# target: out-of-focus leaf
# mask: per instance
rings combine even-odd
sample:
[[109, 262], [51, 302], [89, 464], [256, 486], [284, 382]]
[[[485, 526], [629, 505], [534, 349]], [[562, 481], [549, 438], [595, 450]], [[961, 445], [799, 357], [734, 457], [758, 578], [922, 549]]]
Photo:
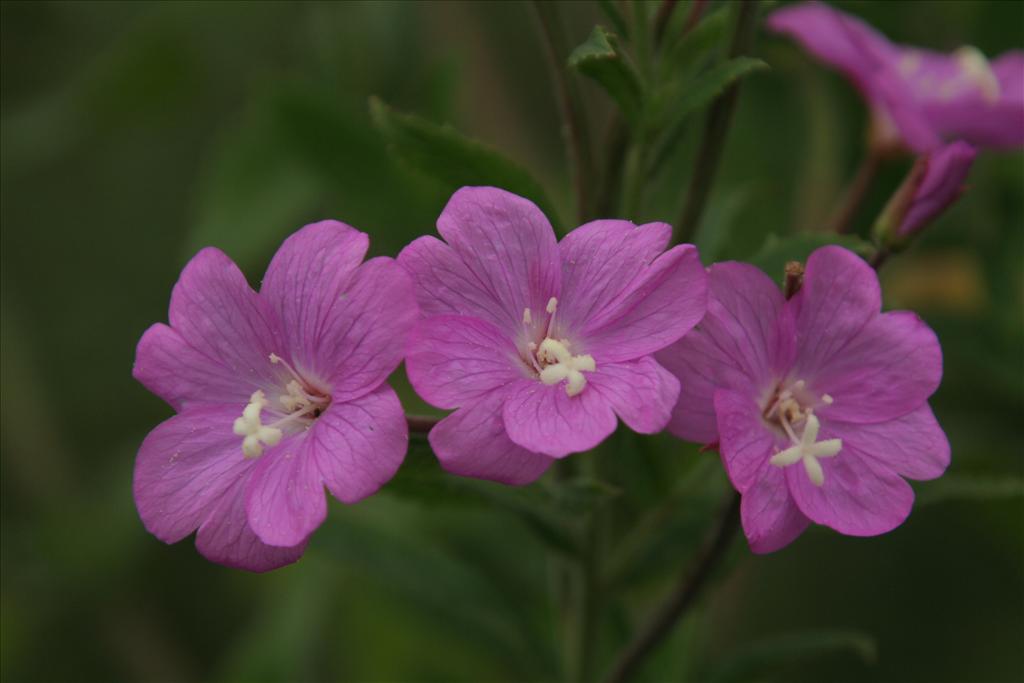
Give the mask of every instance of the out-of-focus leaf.
[[186, 249], [190, 254], [205, 246], [218, 246], [244, 267], [258, 261], [290, 231], [300, 227], [302, 218], [315, 203], [323, 188], [316, 174], [298, 158], [281, 128], [272, 105], [261, 104], [255, 106], [238, 128], [226, 136], [200, 189], [197, 223], [190, 234]]
[[595, 26], [588, 39], [574, 50], [569, 57], [568, 66], [598, 82], [618, 105], [627, 121], [636, 128], [641, 122], [643, 93], [638, 77], [618, 47], [616, 37], [601, 26]]
[[855, 631], [838, 631], [816, 631], [783, 635], [758, 641], [737, 651], [714, 666], [698, 679], [710, 683], [737, 683], [755, 680], [772, 680], [781, 674], [780, 669], [810, 658], [843, 653], [855, 655], [866, 664], [872, 664], [877, 658], [877, 644], [870, 635]]
[[698, 228], [696, 244], [705, 263], [712, 263], [720, 258], [724, 244], [730, 241], [738, 214], [751, 203], [754, 195], [753, 187], [749, 185], [742, 185], [730, 191], [719, 199], [710, 203]]
[[1024, 478], [1015, 475], [985, 476], [947, 474], [939, 479], [921, 484], [915, 500], [917, 506], [948, 502], [973, 501], [981, 502], [1024, 497]]
[[487, 575], [474, 566], [455, 557], [429, 538], [409, 531], [416, 523], [395, 501], [375, 500], [373, 510], [346, 509], [344, 513], [335, 515], [316, 536], [308, 552], [321, 553], [359, 573], [363, 579], [374, 581], [429, 617], [432, 623], [457, 635], [468, 647], [483, 651], [503, 662], [505, 668], [523, 678], [534, 680], [542, 676], [535, 668], [540, 664], [529, 655], [538, 645], [533, 639], [534, 634], [518, 618], [522, 612]]
[[599, 5], [602, 10], [618, 32], [625, 39], [629, 40], [629, 32], [627, 23], [613, 0], [599, 0]]
[[606, 482], [592, 478], [578, 478], [562, 482], [556, 482], [550, 489], [550, 495], [555, 506], [571, 514], [587, 514], [622, 494], [620, 489]]
[[673, 109], [674, 116], [681, 118], [692, 112], [707, 106], [729, 86], [742, 77], [759, 70], [769, 68], [764, 61], [755, 58], [745, 57], [737, 57], [715, 65], [689, 82], [679, 101]]
[[371, 97], [369, 103], [371, 116], [393, 155], [408, 165], [445, 185], [451, 192], [463, 186], [484, 185], [499, 187], [534, 201], [546, 215], [557, 230], [559, 222], [552, 203], [543, 188], [527, 171], [492, 148], [464, 136], [451, 126], [434, 124], [411, 114], [397, 112], [376, 97]]
[[564, 511], [554, 504], [550, 495], [539, 485], [524, 487], [511, 487], [496, 483], [448, 474], [441, 469], [426, 443], [413, 443], [402, 467], [383, 491], [427, 505], [472, 505], [503, 509], [518, 518], [555, 551], [564, 554], [578, 553], [578, 543], [566, 527]]
[[681, 39], [670, 47], [663, 62], [664, 76], [669, 79], [675, 77], [684, 78], [692, 74], [693, 70], [698, 67], [705, 58], [717, 53], [718, 49], [724, 46], [732, 14], [728, 7], [708, 15]]
[[781, 282], [783, 277], [786, 263], [793, 260], [805, 262], [810, 254], [818, 248], [829, 245], [838, 245], [846, 248], [866, 259], [874, 249], [866, 242], [853, 236], [817, 233], [806, 233], [780, 238], [773, 234], [768, 236], [760, 249], [750, 260], [752, 264], [760, 268], [774, 280]]

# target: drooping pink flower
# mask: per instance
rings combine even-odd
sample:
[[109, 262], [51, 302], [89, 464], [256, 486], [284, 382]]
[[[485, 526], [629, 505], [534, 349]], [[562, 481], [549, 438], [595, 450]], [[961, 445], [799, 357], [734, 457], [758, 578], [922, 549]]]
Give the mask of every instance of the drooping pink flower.
[[417, 299], [425, 317], [412, 332], [405, 363], [413, 388], [433, 406], [457, 410], [431, 429], [429, 441], [445, 469], [456, 474], [518, 484], [534, 481], [554, 459], [593, 448], [616, 429], [617, 416], [637, 432], [654, 433], [664, 428], [679, 390], [678, 382], [650, 356], [679, 338], [703, 316], [706, 299], [706, 277], [694, 246], [684, 245], [667, 250], [671, 227], [660, 222], [639, 226], [620, 220], [597, 220], [574, 230], [559, 243], [547, 219], [532, 202], [496, 188], [478, 187], [456, 191], [437, 222], [443, 241], [426, 235], [403, 249], [397, 260], [415, 278]]
[[742, 494], [741, 520], [751, 548], [760, 553], [775, 551], [793, 541], [813, 521], [848, 535], [869, 536], [887, 532], [902, 523], [911, 509], [914, 493], [903, 477], [921, 480], [939, 477], [949, 464], [949, 445], [926, 400], [939, 385], [942, 369], [941, 349], [933, 332], [912, 312], [880, 312], [881, 298], [877, 275], [861, 258], [843, 248], [830, 246], [816, 250], [808, 259], [802, 289], [788, 302], [770, 278], [753, 266], [731, 261], [710, 267], [708, 313], [695, 330], [655, 357], [679, 378], [682, 389], [669, 429], [679, 437], [696, 442], [718, 442], [722, 460], [734, 487]]
[[368, 245], [367, 235], [339, 222], [326, 221], [309, 225], [287, 239], [272, 260], [259, 293], [252, 290], [235, 264], [220, 251], [209, 247], [199, 252], [185, 267], [170, 299], [170, 325], [154, 324], [139, 341], [133, 373], [140, 382], [171, 405], [178, 413], [155, 428], [144, 441], [137, 456], [134, 478], [134, 499], [146, 529], [167, 543], [177, 542], [197, 530], [196, 547], [208, 560], [253, 571], [267, 571], [295, 561], [326, 514], [325, 485], [336, 498], [351, 504], [375, 492], [397, 470], [407, 449], [408, 431], [400, 401], [385, 380], [400, 362], [406, 337], [418, 315], [410, 279], [392, 258], [374, 258], [362, 264]]
[[919, 176], [915, 181], [913, 191], [909, 202], [897, 228], [897, 234], [904, 237], [919, 231], [943, 212], [961, 196], [968, 173], [976, 155], [976, 149], [961, 141], [957, 141], [923, 157]]
[[978, 147], [1008, 148], [1024, 146], [1024, 52], [1014, 51], [1006, 53], [990, 63], [975, 47], [962, 47], [949, 55], [917, 47], [893, 44], [883, 35], [862, 21], [819, 2], [806, 2], [785, 7], [772, 13], [767, 22], [769, 29], [791, 36], [813, 55], [841, 72], [853, 82], [867, 102], [872, 112], [872, 143], [879, 148], [905, 147], [919, 153], [937, 149], [944, 139], [962, 139]]

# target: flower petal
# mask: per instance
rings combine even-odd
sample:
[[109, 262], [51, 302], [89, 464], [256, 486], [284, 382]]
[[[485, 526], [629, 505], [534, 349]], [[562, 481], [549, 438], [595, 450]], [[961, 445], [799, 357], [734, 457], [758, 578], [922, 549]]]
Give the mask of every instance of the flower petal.
[[637, 432], [647, 434], [658, 433], [666, 427], [679, 393], [679, 381], [649, 355], [638, 360], [619, 363], [604, 364], [593, 373], [588, 373], [588, 389], [598, 392], [604, 397], [624, 423]]
[[291, 547], [268, 546], [259, 539], [248, 524], [245, 507], [246, 480], [238, 481], [221, 499], [210, 517], [199, 529], [196, 539], [197, 550], [208, 560], [230, 567], [256, 572], [263, 572], [279, 568], [297, 561], [305, 551], [307, 541]]
[[510, 485], [521, 485], [533, 482], [545, 472], [553, 461], [551, 457], [530, 451], [512, 442], [506, 432], [502, 416], [502, 405], [506, 396], [501, 391], [482, 396], [480, 400], [464, 406], [442, 420], [428, 434], [431, 447], [445, 470], [455, 475], [491, 480]]
[[807, 262], [802, 289], [786, 304], [792, 309], [796, 323], [797, 335], [796, 365], [793, 371], [795, 377], [808, 379], [830, 365], [835, 357], [850, 343], [867, 323], [877, 317], [881, 308], [881, 294], [877, 275], [871, 267], [853, 252], [837, 246], [827, 246], [818, 249], [811, 254]]
[[397, 368], [403, 357], [408, 336], [418, 317], [411, 278], [392, 258], [378, 257], [365, 262], [357, 269], [320, 333], [314, 371], [327, 378], [333, 401], [347, 402], [363, 395], [379, 386]]
[[159, 322], [150, 327], [143, 335], [138, 344], [132, 372], [134, 377], [149, 390], [166, 401], [179, 412], [192, 405], [215, 403], [231, 403], [244, 406], [253, 392], [258, 386], [235, 375], [225, 365], [202, 354], [189, 345], [177, 331]]
[[283, 440], [279, 445], [268, 449], [260, 456], [247, 489], [245, 505], [249, 524], [261, 541], [269, 545], [289, 547], [302, 543], [325, 519], [327, 510], [324, 486], [319, 467], [316, 442], [310, 436], [315, 427]]
[[870, 424], [855, 424], [829, 420], [828, 425], [831, 432], [846, 444], [852, 444], [858, 451], [883, 466], [902, 476], [917, 480], [931, 480], [942, 475], [950, 463], [950, 445], [929, 406], [925, 403], [921, 407], [897, 419]]
[[133, 493], [140, 516], [147, 530], [166, 543], [174, 543], [189, 535], [210, 517], [222, 496], [246, 477], [254, 462], [245, 458], [241, 449], [241, 439], [232, 432], [232, 425], [241, 412], [235, 406], [198, 406], [163, 422], [147, 435], [138, 452], [133, 479]]
[[834, 402], [818, 410], [821, 418], [861, 423], [879, 422], [903, 415], [921, 406], [939, 385], [942, 373], [942, 354], [936, 335], [916, 314], [909, 312], [891, 312], [877, 316], [869, 323], [816, 374], [808, 376], [808, 383], [818, 392], [831, 394]]
[[441, 315], [422, 320], [415, 328], [410, 338], [405, 363], [410, 382], [419, 395], [434, 406], [442, 408], [456, 408], [486, 393], [524, 376], [525, 366], [511, 340], [492, 324], [472, 317]]
[[882, 66], [895, 58], [897, 48], [884, 36], [863, 21], [818, 2], [807, 2], [788, 6], [771, 13], [766, 24], [772, 31], [789, 35], [819, 60], [834, 67], [851, 79], [864, 94], [871, 93], [873, 77]]
[[774, 552], [788, 545], [806, 529], [810, 521], [798, 508], [788, 490], [784, 473], [778, 468], [767, 463], [762, 464], [761, 472], [755, 477], [753, 485], [742, 495], [740, 512], [742, 525], [750, 547], [754, 553], [763, 554]]
[[546, 385], [537, 380], [523, 379], [509, 386], [503, 410], [504, 424], [510, 439], [520, 446], [534, 452], [560, 458], [572, 453], [585, 451], [595, 447], [616, 429], [617, 420], [610, 403], [601, 393], [586, 388], [576, 396], [569, 397], [563, 385]]
[[497, 305], [494, 312], [499, 328], [513, 336], [521, 330], [524, 309], [529, 308], [536, 313], [543, 312], [551, 296], [558, 296], [560, 285], [560, 262], [557, 243], [552, 227], [541, 211], [530, 201], [500, 189], [489, 187], [463, 187], [452, 196], [437, 222], [438, 231], [461, 258], [466, 269], [482, 288], [490, 293]]
[[[844, 441], [842, 450], [834, 457], [817, 459], [824, 473], [824, 482], [820, 487], [812, 484], [801, 462], [784, 468], [789, 489], [801, 511], [814, 522], [828, 526], [844, 534], [855, 536], [872, 536], [888, 532], [901, 524], [909, 514], [914, 498], [913, 490], [898, 474], [861, 452], [855, 444]], [[828, 424], [823, 423], [820, 440], [835, 438]]]
[[707, 303], [707, 279], [696, 249], [691, 245], [680, 245], [659, 256], [613, 305], [605, 308], [579, 332], [584, 352], [592, 353], [598, 363], [632, 360], [655, 352], [674, 342], [692, 329], [705, 314]]
[[450, 315], [471, 316], [491, 323], [511, 334], [508, 325], [509, 318], [495, 295], [482, 284], [466, 266], [459, 255], [446, 243], [431, 236], [422, 236], [406, 246], [400, 253], [397, 259], [399, 263], [414, 280], [416, 298], [423, 316]]
[[757, 483], [759, 477], [763, 476], [763, 466], [770, 459], [777, 440], [762, 418], [757, 404], [748, 396], [739, 392], [719, 389], [714, 394], [714, 407], [717, 417], [719, 437], [719, 452], [728, 475], [735, 488], [743, 494]]
[[306, 437], [312, 454], [316, 459], [322, 479], [336, 499], [348, 504], [354, 503], [375, 493], [381, 486], [392, 478], [402, 462], [408, 448], [409, 434], [404, 412], [397, 395], [389, 385], [383, 384], [372, 392], [348, 403], [333, 404], [315, 422]]
[[789, 325], [782, 325], [784, 299], [779, 287], [757, 268], [744, 263], [726, 262], [712, 265], [708, 272], [709, 295], [706, 315], [694, 330], [672, 345], [656, 354], [657, 360], [680, 380], [681, 390], [669, 427], [670, 431], [681, 438], [707, 444], [719, 439], [713, 401], [715, 389], [726, 388], [741, 392], [751, 400], [770, 390], [775, 378], [788, 369], [792, 355], [793, 333]]
[[[579, 330], [584, 328], [589, 320], [597, 319], [610, 308], [618, 305], [619, 299], [629, 291], [633, 283], [666, 248], [671, 237], [671, 226], [664, 223], [654, 223], [638, 226], [626, 220], [598, 220], [586, 224], [570, 232], [559, 244], [562, 267], [562, 286], [556, 320], [556, 330]], [[556, 336], [567, 336], [559, 331]]]
[[343, 295], [353, 274], [365, 256], [370, 242], [367, 235], [337, 221], [329, 220], [308, 225], [286, 239], [270, 262], [260, 291], [281, 322], [285, 348], [276, 350], [279, 356], [287, 351], [294, 360], [321, 374], [330, 370], [317, 363], [328, 340], [324, 334], [344, 306]]
[[240, 270], [225, 254], [215, 248], [205, 248], [188, 262], [172, 292], [169, 315], [171, 327], [197, 352], [224, 367], [244, 384], [255, 387], [267, 386], [277, 381], [278, 371], [270, 362], [269, 355], [282, 347], [279, 324], [266, 303], [249, 286]]

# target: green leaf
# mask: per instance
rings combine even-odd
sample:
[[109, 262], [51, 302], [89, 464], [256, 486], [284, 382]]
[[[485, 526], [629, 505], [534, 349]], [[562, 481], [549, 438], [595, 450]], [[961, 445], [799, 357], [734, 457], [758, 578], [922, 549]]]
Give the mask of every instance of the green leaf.
[[686, 79], [708, 58], [716, 54], [725, 46], [733, 12], [727, 7], [707, 16], [680, 40], [671, 46], [663, 62], [664, 77]]
[[877, 644], [870, 635], [855, 631], [814, 631], [803, 633], [787, 634], [758, 641], [739, 650], [715, 666], [699, 679], [708, 683], [736, 683], [754, 680], [768, 680], [781, 669], [809, 658], [845, 653], [855, 655], [866, 664], [873, 664], [877, 658]]
[[615, 27], [616, 31], [627, 40], [629, 39], [629, 33], [628, 26], [623, 16], [616, 5], [615, 0], [599, 0], [598, 4], [609, 20]]
[[402, 162], [442, 183], [452, 192], [463, 186], [484, 185], [498, 187], [529, 199], [538, 205], [557, 230], [559, 223], [554, 207], [540, 184], [532, 178], [528, 171], [490, 147], [464, 136], [451, 126], [434, 124], [416, 116], [396, 111], [376, 97], [371, 97], [369, 103], [371, 116], [375, 125], [384, 138], [391, 153]]
[[502, 509], [516, 517], [535, 533], [537, 537], [559, 553], [571, 555], [579, 551], [578, 544], [565, 524], [566, 501], [556, 503], [552, 495], [539, 486], [521, 487], [510, 487], [491, 482], [452, 475], [442, 471], [427, 443], [410, 443], [410, 451], [403, 466], [385, 488], [385, 492], [430, 506], [449, 505], [477, 506]]
[[873, 247], [857, 237], [822, 233], [804, 233], [781, 238], [772, 234], [767, 237], [761, 248], [749, 261], [754, 265], [760, 268], [774, 280], [782, 282], [786, 263], [793, 260], [805, 262], [811, 253], [821, 247], [834, 244], [844, 247], [866, 258], [873, 252]]
[[621, 110], [625, 119], [634, 127], [641, 124], [643, 101], [643, 91], [636, 73], [618, 49], [616, 36], [600, 26], [595, 26], [588, 39], [574, 50], [569, 57], [568, 66], [598, 82], [615, 101]]
[[917, 506], [946, 502], [971, 501], [983, 502], [988, 501], [1024, 497], [1024, 478], [1012, 475], [994, 476], [952, 475], [947, 474], [939, 479], [921, 484], [916, 499]]
[[708, 105], [728, 87], [741, 78], [756, 71], [768, 68], [768, 64], [759, 59], [747, 57], [737, 57], [715, 65], [689, 82], [677, 105], [673, 109], [673, 116], [681, 118]]
[[228, 253], [244, 269], [258, 262], [291, 231], [300, 227], [307, 211], [315, 205], [324, 188], [316, 173], [301, 161], [290, 146], [276, 114], [276, 99], [260, 101], [251, 107], [238, 128], [224, 135], [200, 186], [197, 221], [190, 232], [186, 247], [189, 254], [205, 246], [216, 246]]

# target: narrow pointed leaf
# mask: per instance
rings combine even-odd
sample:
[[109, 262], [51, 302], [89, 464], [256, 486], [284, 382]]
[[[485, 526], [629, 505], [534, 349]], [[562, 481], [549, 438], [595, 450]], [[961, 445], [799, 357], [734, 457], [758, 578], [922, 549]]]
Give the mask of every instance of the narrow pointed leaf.
[[634, 127], [640, 124], [642, 112], [642, 89], [638, 78], [632, 68], [618, 48], [616, 36], [600, 26], [595, 26], [588, 39], [574, 50], [568, 60], [568, 66], [597, 81], [619, 106], [625, 119]]
[[377, 98], [371, 96], [369, 106], [373, 121], [387, 143], [390, 152], [402, 162], [440, 182], [452, 191], [464, 186], [490, 186], [499, 187], [534, 201], [557, 229], [559, 223], [552, 203], [539, 183], [523, 168], [494, 149], [463, 135], [451, 126], [435, 124], [414, 115], [398, 112]]

